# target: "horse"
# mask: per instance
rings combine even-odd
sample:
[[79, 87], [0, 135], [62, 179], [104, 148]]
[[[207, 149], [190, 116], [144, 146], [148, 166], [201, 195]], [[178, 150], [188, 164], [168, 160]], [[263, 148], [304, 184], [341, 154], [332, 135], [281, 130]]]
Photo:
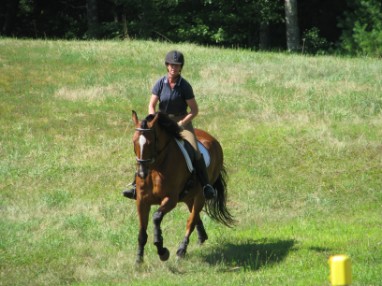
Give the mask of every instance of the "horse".
[[183, 258], [186, 254], [190, 236], [196, 227], [199, 244], [203, 244], [208, 238], [199, 213], [204, 209], [212, 219], [228, 227], [233, 227], [234, 220], [226, 205], [226, 182], [227, 174], [223, 164], [223, 151], [219, 142], [205, 131], [195, 129], [195, 133], [199, 142], [203, 144], [209, 152], [211, 158], [211, 162], [208, 168], [208, 175], [213, 187], [218, 191], [215, 199], [205, 200], [201, 186], [194, 172], [190, 172], [185, 158], [176, 140], [182, 140], [181, 129], [167, 114], [159, 112], [149, 115], [140, 122], [136, 112], [132, 110], [132, 119], [135, 125], [135, 131], [133, 135], [133, 143], [137, 166], [136, 179], [136, 203], [139, 220], [138, 249], [136, 264], [143, 263], [144, 251], [148, 236], [147, 232], [150, 210], [152, 205], [159, 205], [152, 218], [154, 226], [154, 243], [161, 261], [167, 261], [170, 255], [169, 250], [163, 246], [163, 239], [161, 227], [161, 223], [164, 216], [177, 206], [178, 202], [184, 202], [187, 206], [190, 213], [187, 222], [185, 235], [176, 253], [178, 258]]

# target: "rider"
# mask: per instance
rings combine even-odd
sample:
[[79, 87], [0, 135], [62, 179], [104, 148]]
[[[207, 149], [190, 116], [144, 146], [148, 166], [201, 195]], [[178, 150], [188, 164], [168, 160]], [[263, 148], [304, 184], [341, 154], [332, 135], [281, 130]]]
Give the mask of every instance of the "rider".
[[[165, 63], [167, 70], [167, 75], [158, 80], [152, 89], [152, 93], [148, 108], [149, 114], [154, 114], [158, 103], [159, 103], [159, 111], [165, 113], [182, 128], [182, 136], [191, 144], [195, 151], [196, 155], [196, 159], [194, 163], [194, 168], [196, 169], [196, 173], [203, 188], [204, 195], [207, 200], [216, 197], [216, 190], [210, 185], [206, 167], [203, 157], [198, 148], [197, 142], [192, 123], [192, 119], [198, 115], [198, 105], [195, 98], [192, 87], [181, 75], [181, 73], [184, 63], [184, 55], [178, 51], [174, 50], [167, 53], [165, 59]], [[136, 199], [135, 180], [132, 189], [123, 191], [124, 196], [132, 199]]]

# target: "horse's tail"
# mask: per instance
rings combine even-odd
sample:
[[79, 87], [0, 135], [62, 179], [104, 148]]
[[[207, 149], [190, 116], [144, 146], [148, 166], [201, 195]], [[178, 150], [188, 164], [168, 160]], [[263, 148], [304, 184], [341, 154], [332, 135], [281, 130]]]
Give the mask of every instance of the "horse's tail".
[[231, 227], [234, 225], [235, 221], [233, 217], [227, 208], [226, 203], [227, 194], [226, 190], [227, 184], [226, 185], [227, 174], [225, 168], [223, 167], [218, 177], [213, 186], [217, 191], [217, 198], [210, 200], [206, 200], [205, 208], [206, 212], [212, 219], [221, 223], [229, 227]]

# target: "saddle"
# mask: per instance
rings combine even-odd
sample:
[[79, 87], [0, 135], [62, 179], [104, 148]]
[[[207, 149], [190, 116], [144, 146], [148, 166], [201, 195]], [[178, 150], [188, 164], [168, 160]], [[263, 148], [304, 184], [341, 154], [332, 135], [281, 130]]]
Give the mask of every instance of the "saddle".
[[[195, 159], [195, 151], [189, 142], [185, 140], [180, 140], [176, 139], [176, 142], [182, 152], [183, 155], [187, 164], [188, 168], [191, 173], [195, 170], [192, 163]], [[203, 158], [206, 166], [207, 167], [210, 165], [211, 159], [209, 152], [205, 146], [199, 141], [197, 141], [198, 147]]]
[[[182, 153], [184, 157], [190, 173], [195, 174], [195, 172], [194, 167], [192, 162], [196, 159], [196, 156], [195, 151], [191, 144], [186, 140], [181, 140], [175, 139], [178, 146]], [[198, 147], [201, 154], [204, 160], [206, 167], [210, 166], [211, 158], [209, 152], [205, 146], [199, 141], [197, 141]], [[188, 181], [179, 195], [179, 201], [183, 198], [188, 194], [189, 190], [194, 184], [195, 183], [193, 178], [191, 177]]]

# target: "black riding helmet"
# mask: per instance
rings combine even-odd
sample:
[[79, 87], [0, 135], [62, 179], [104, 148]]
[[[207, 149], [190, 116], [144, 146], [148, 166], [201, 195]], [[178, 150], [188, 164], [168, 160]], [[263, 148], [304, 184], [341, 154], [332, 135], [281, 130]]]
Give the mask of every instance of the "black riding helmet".
[[168, 52], [165, 58], [165, 65], [172, 64], [180, 64], [182, 68], [184, 64], [184, 57], [182, 53], [178, 51], [175, 50]]

